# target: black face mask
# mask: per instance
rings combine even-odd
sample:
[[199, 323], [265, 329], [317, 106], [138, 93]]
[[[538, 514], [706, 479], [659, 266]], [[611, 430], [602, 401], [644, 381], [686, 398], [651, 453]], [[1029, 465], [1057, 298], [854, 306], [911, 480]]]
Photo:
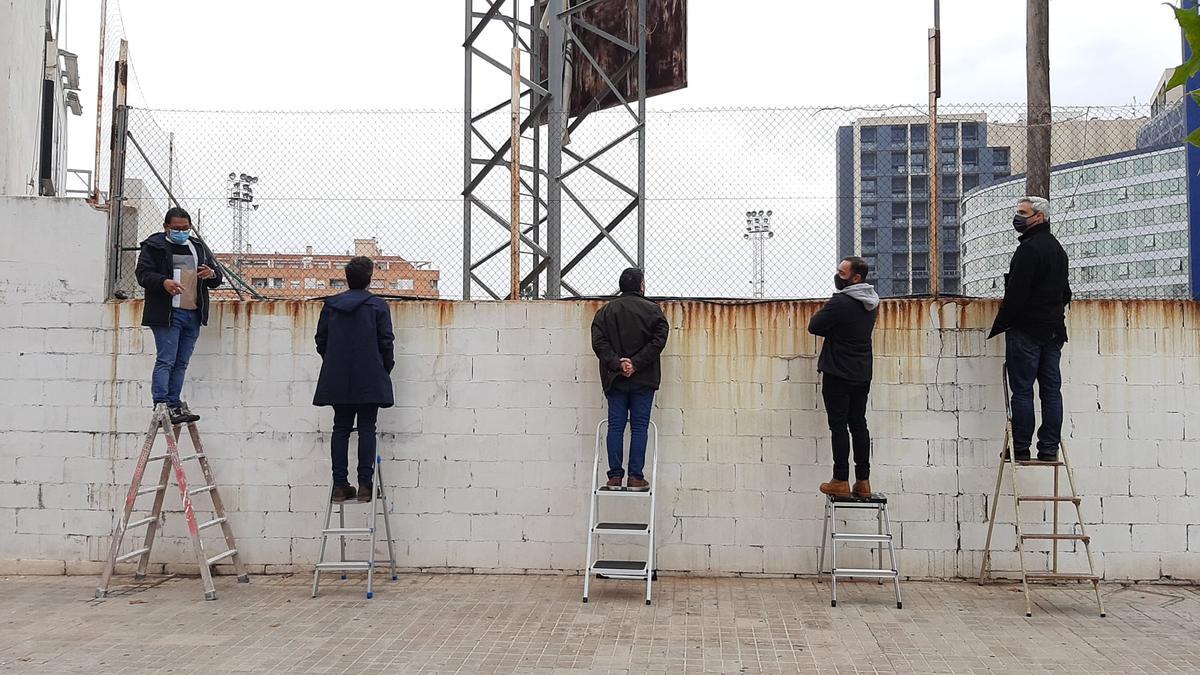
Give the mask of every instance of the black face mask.
[[1028, 218], [1025, 216], [1018, 213], [1014, 217], [1012, 222], [1015, 230], [1019, 233], [1023, 233], [1029, 227]]
[[851, 284], [850, 280], [842, 278], [839, 274], [834, 274], [834, 280], [835, 288], [839, 291], [843, 290]]

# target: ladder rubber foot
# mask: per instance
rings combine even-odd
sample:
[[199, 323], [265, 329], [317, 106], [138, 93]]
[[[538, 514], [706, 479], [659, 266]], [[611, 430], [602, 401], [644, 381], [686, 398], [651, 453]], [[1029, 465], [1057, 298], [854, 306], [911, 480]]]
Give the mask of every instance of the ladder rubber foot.
[[586, 596], [582, 598], [582, 602], [586, 604], [587, 602], [588, 604], [588, 596], [587, 598]]
[[238, 583], [248, 583], [250, 582], [250, 578], [248, 574], [244, 574], [238, 577]]
[[1101, 618], [1105, 618], [1106, 617], [1106, 613], [1101, 613], [1100, 616]]
[[1024, 615], [1028, 618], [1030, 618], [1032, 617], [1032, 613], [1030, 612], [1028, 612]]
[[340, 575], [340, 577], [341, 580], [345, 580], [347, 579], [347, 575], [345, 574]]
[[205, 600], [211, 601], [215, 601], [217, 599], [217, 595], [215, 591], [205, 592]]
[[392, 575], [391, 578], [392, 581], [397, 581], [398, 579], [398, 575]]
[[837, 606], [837, 602], [836, 600], [832, 600], [831, 603], [831, 607], [835, 607]]
[[902, 602], [897, 602], [897, 609], [903, 609], [903, 605]]
[[645, 603], [647, 606], [651, 605], [651, 600], [646, 600]]
[[657, 570], [656, 570], [652, 572], [652, 577], [651, 577], [653, 581], [658, 581]]
[[135, 573], [134, 578], [135, 581], [142, 581], [146, 578], [146, 574]]
[[[106, 590], [104, 589], [97, 588], [95, 595], [95, 599], [102, 599], [106, 598], [108, 594]], [[586, 603], [586, 598], [585, 601]]]
[[367, 592], [366, 595], [367, 599], [372, 599], [374, 596], [373, 592]]

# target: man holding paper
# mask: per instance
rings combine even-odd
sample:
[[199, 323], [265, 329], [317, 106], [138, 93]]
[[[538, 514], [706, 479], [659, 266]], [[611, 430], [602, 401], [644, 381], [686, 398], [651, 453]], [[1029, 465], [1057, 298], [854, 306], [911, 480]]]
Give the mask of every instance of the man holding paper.
[[152, 377], [152, 395], [155, 406], [161, 403], [167, 405], [173, 425], [199, 420], [199, 416], [190, 412], [180, 398], [186, 370], [202, 325], [207, 325], [209, 305], [208, 291], [221, 285], [222, 277], [211, 251], [200, 239], [189, 234], [192, 226], [190, 216], [183, 208], [175, 207], [168, 210], [164, 219], [164, 231], [150, 236], [142, 242], [135, 272], [138, 283], [145, 289], [142, 325], [150, 327], [154, 335], [157, 355]]

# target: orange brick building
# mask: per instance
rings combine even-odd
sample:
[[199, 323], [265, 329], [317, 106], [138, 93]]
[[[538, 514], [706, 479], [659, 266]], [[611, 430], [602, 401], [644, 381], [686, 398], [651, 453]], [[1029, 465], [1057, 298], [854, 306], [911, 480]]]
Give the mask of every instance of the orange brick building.
[[[346, 289], [344, 267], [352, 255], [314, 253], [310, 245], [304, 253], [248, 253], [240, 255], [218, 252], [214, 255], [226, 268], [237, 273], [248, 284], [267, 297], [295, 299], [333, 295]], [[354, 244], [354, 256], [367, 256], [373, 260], [375, 267], [370, 290], [380, 295], [438, 298], [440, 272], [428, 262], [411, 261], [399, 256], [382, 254], [376, 239], [355, 239]], [[221, 296], [234, 294], [227, 283], [216, 293]]]

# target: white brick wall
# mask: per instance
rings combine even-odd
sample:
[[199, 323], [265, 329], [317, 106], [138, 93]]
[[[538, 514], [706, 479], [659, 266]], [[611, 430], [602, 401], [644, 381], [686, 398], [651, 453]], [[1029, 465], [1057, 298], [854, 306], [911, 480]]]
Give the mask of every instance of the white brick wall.
[[[395, 408], [380, 413], [380, 443], [392, 492], [398, 557], [404, 567], [516, 571], [577, 571], [582, 563], [594, 430], [605, 411], [587, 333], [596, 302], [515, 304], [410, 302], [393, 305], [398, 347]], [[814, 369], [818, 344], [801, 331], [818, 302], [720, 306], [677, 301], [664, 306], [673, 327], [654, 415], [661, 432], [659, 521], [661, 570], [702, 574], [808, 574], [815, 566], [823, 506], [815, 486], [830, 476], [828, 434]], [[103, 555], [147, 423], [152, 342], [138, 325], [140, 305], [98, 303], [104, 261], [46, 270], [10, 252], [0, 252], [0, 564], [22, 571], [93, 573]], [[1192, 303], [1076, 303], [1064, 361], [1068, 440], [1100, 571], [1109, 579], [1200, 579], [1200, 308]], [[997, 304], [987, 301], [891, 301], [884, 303], [876, 335], [877, 357], [871, 414], [876, 487], [892, 494], [892, 524], [901, 538], [903, 572], [916, 578], [976, 575], [1003, 428], [999, 340], [983, 340]], [[320, 358], [311, 352], [316, 306], [279, 303], [217, 304], [193, 359], [186, 396], [204, 415], [205, 442], [247, 560], [257, 572], [311, 569], [328, 477], [331, 412], [309, 405]], [[176, 494], [171, 492], [155, 562], [188, 571], [191, 557]], [[1015, 562], [1011, 498], [1000, 501], [996, 564]], [[96, 214], [54, 203], [55, 214], [104, 230]], [[1044, 476], [1027, 478], [1028, 491], [1049, 489]], [[31, 207], [0, 199], [0, 214]]]

